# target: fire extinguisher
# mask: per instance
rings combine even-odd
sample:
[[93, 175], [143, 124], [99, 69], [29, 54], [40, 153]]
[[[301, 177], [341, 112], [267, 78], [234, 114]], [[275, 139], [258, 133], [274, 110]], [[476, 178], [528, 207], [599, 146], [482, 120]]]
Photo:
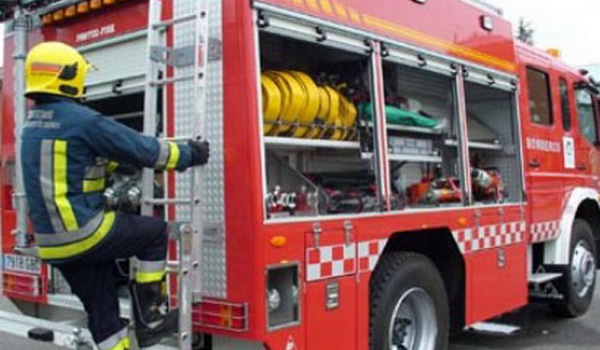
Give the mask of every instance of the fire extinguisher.
[[473, 192], [476, 200], [483, 200], [492, 198], [500, 202], [504, 197], [504, 188], [501, 176], [498, 172], [490, 170], [484, 170], [476, 168], [472, 168], [471, 173]]
[[443, 203], [460, 202], [462, 199], [462, 194], [459, 187], [458, 183], [458, 179], [454, 178], [443, 178], [431, 182], [428, 190], [425, 195], [425, 200], [427, 203], [438, 204]]

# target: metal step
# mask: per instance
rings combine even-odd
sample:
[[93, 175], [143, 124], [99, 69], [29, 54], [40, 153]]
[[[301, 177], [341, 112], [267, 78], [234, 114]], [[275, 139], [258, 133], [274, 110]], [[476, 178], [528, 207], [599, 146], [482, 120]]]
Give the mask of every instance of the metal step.
[[540, 284], [548, 282], [561, 277], [563, 273], [549, 273], [543, 272], [545, 273], [535, 273], [531, 275], [528, 276], [528, 282], [534, 284]]
[[468, 330], [481, 333], [493, 334], [510, 335], [515, 333], [519, 331], [521, 327], [513, 325], [504, 324], [488, 322], [482, 322], [471, 325], [467, 328]]
[[63, 322], [55, 322], [25, 315], [21, 315], [9, 312], [0, 311], [0, 330], [20, 337], [27, 338], [29, 330], [36, 328], [42, 328], [51, 331], [53, 335], [53, 339], [48, 343], [72, 349], [76, 349], [78, 345], [82, 345], [87, 344], [91, 350], [93, 346], [93, 342], [89, 331], [73, 326], [68, 325]]
[[[94, 344], [89, 330], [70, 325], [68, 320], [62, 320], [58, 322], [54, 320], [48, 320], [16, 313], [3, 311], [0, 310], [0, 331], [28, 339], [28, 331], [34, 328], [43, 328], [53, 333], [53, 340], [47, 343], [53, 344], [66, 349], [82, 350], [83, 349], [94, 349]], [[176, 350], [179, 348], [174, 344], [168, 344], [165, 342], [152, 347], [153, 350]]]

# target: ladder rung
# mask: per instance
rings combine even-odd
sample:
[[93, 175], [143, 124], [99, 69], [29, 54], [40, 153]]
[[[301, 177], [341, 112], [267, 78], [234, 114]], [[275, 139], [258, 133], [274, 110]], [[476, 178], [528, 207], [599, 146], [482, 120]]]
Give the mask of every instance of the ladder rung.
[[168, 262], [166, 270], [167, 273], [178, 273], [179, 271], [179, 266], [180, 266], [179, 262]]
[[186, 136], [177, 136], [175, 137], [167, 137], [163, 138], [164, 141], [179, 142], [183, 142], [197, 139], [196, 137]]
[[190, 14], [192, 15], [188, 15], [175, 18], [157, 23], [153, 25], [153, 29], [161, 29], [181, 23], [190, 21], [195, 19], [198, 17], [194, 14]]
[[191, 199], [174, 198], [172, 199], [147, 199], [144, 201], [146, 204], [153, 205], [191, 205], [195, 202]]
[[182, 81], [191, 80], [196, 78], [196, 74], [188, 74], [190, 75], [185, 75], [173, 78], [164, 79], [151, 81], [150, 85], [154, 86], [158, 86], [170, 84]]

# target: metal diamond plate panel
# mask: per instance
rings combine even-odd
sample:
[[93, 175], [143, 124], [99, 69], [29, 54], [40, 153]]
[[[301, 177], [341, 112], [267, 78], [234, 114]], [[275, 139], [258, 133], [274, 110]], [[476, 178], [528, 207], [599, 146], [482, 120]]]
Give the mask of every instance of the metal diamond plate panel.
[[[203, 183], [195, 187], [200, 189], [203, 204], [204, 240], [202, 251], [202, 280], [203, 294], [210, 297], [227, 298], [226, 271], [226, 251], [224, 205], [223, 132], [223, 90], [222, 59], [220, 53], [220, 43], [222, 36], [222, 15], [221, 0], [209, 0], [209, 34], [211, 46], [209, 53], [209, 61], [206, 73], [206, 86], [208, 90], [206, 95], [207, 115], [205, 116], [203, 137], [211, 142], [211, 158], [209, 163], [203, 170]], [[175, 84], [175, 136], [185, 137], [190, 136], [190, 131], [194, 129], [197, 114], [194, 110], [195, 106], [196, 90], [194, 81], [183, 81]], [[195, 27], [193, 22], [178, 24], [175, 28], [175, 47], [194, 45]], [[176, 175], [175, 189], [177, 198], [189, 197], [192, 178], [190, 173]], [[193, 13], [195, 4], [191, 1], [175, 1], [174, 17], [178, 17]], [[190, 217], [190, 207], [180, 206], [176, 213], [178, 221], [188, 221]], [[193, 67], [176, 69], [175, 77], [193, 74]]]

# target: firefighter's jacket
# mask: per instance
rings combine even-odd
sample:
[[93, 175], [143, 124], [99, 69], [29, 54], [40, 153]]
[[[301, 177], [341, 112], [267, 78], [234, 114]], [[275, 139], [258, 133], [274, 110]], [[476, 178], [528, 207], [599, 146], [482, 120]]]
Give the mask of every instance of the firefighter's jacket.
[[36, 240], [41, 258], [47, 260], [61, 260], [75, 257], [95, 246], [110, 233], [117, 216], [115, 212], [105, 210], [103, 196], [107, 172], [110, 167], [118, 163], [150, 168], [183, 170], [191, 164], [191, 152], [188, 146], [163, 141], [140, 134], [133, 130], [67, 98], [50, 97], [30, 110], [27, 121], [22, 132], [21, 158], [23, 169], [25, 188]]

